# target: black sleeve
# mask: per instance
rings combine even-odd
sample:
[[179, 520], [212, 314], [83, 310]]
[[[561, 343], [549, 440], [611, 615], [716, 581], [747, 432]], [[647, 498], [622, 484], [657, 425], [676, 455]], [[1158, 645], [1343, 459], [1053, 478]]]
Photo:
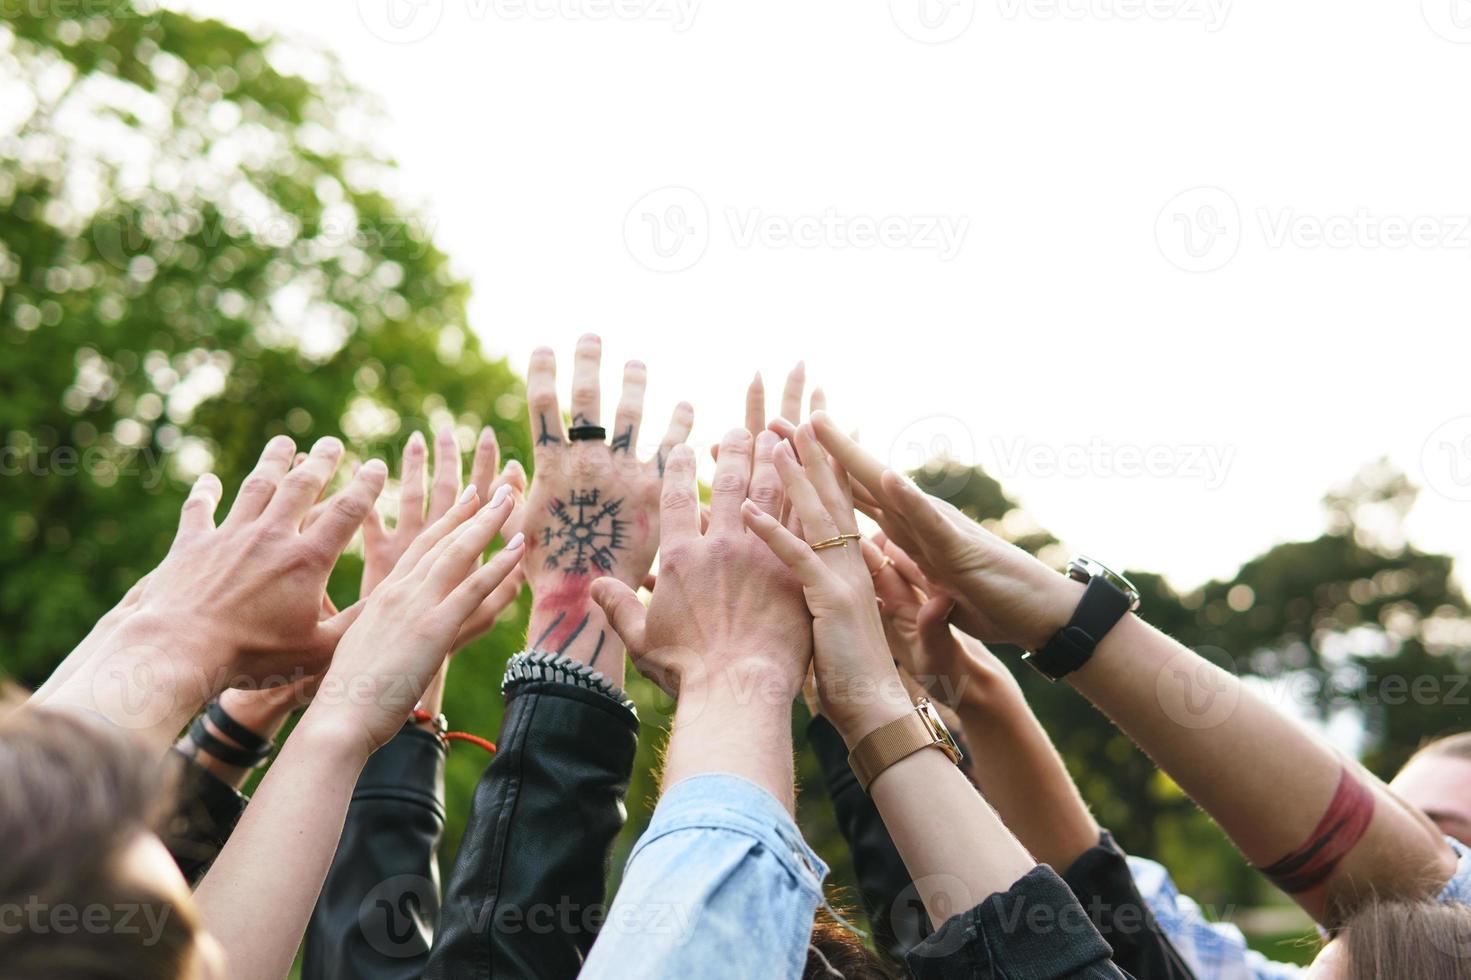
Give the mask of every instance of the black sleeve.
[[445, 818], [443, 799], [445, 745], [436, 735], [409, 725], [370, 757], [356, 785], [346, 815], [343, 832], [306, 931], [302, 980], [417, 980], [423, 971], [439, 912], [439, 891], [436, 858]]
[[164, 830], [165, 845], [191, 887], [198, 884], [229, 838], [245, 809], [248, 798], [182, 753], [171, 748], [171, 757], [180, 770], [179, 793], [174, 812]]
[[1126, 856], [1105, 829], [1098, 845], [1084, 852], [1062, 876], [1087, 913], [1091, 921], [1112, 948], [1114, 963], [1139, 980], [1194, 980], [1194, 974], [1170, 942], [1153, 916], [1139, 891], [1127, 864]]
[[1005, 892], [995, 893], [973, 909], [948, 919], [938, 930], [908, 953], [906, 962], [915, 980], [1077, 980], [1127, 980], [1128, 976], [1112, 962], [1110, 945], [1104, 941], [1067, 885], [1046, 865], [1036, 867]]
[[624, 802], [636, 750], [638, 722], [632, 709], [606, 696], [569, 684], [540, 680], [510, 689], [495, 758], [476, 788], [464, 839], [446, 890], [441, 922], [424, 976], [428, 980], [505, 980], [509, 978], [575, 978], [606, 914], [606, 890], [612, 845], [626, 818]]
[[902, 964], [907, 953], [931, 933], [929, 921], [906, 868], [870, 796], [860, 788], [848, 764], [848, 749], [841, 736], [827, 719], [816, 715], [808, 724], [807, 737], [819, 761], [838, 826], [851, 851], [858, 886], [870, 923], [876, 948]]

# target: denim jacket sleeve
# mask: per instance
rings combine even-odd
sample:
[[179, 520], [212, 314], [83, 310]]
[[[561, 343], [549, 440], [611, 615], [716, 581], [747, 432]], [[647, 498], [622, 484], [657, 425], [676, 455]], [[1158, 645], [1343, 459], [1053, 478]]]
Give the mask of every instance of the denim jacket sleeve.
[[1067, 885], [1048, 866], [1038, 865], [1006, 891], [994, 894], [971, 910], [951, 918], [907, 955], [906, 961], [913, 977], [917, 980], [1120, 980], [1129, 976], [1112, 963], [1110, 950]]
[[540, 680], [509, 688], [495, 758], [477, 785], [462, 844], [446, 889], [439, 930], [424, 975], [427, 980], [503, 980], [507, 978], [575, 978], [604, 918], [609, 864], [614, 840], [626, 821], [624, 800], [636, 752], [638, 721], [632, 709], [617, 699], [567, 683]]
[[443, 801], [445, 745], [436, 735], [415, 726], [407, 726], [368, 759], [357, 783], [345, 818], [343, 832], [306, 931], [302, 980], [417, 980], [424, 968], [439, 912], [437, 853], [446, 818]]
[[804, 842], [791, 816], [775, 798], [755, 784], [734, 775], [711, 773], [684, 779], [666, 791], [628, 861], [621, 887], [581, 977], [587, 980], [636, 976], [649, 980], [801, 977], [826, 867]]

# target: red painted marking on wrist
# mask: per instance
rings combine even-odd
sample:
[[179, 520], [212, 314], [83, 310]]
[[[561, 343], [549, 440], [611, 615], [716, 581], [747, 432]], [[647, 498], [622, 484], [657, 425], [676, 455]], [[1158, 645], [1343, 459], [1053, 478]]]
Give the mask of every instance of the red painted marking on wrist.
[[1344, 767], [1336, 791], [1323, 817], [1303, 845], [1270, 866], [1260, 869], [1273, 883], [1289, 894], [1301, 893], [1322, 884], [1334, 871], [1343, 858], [1355, 847], [1365, 834], [1372, 819], [1375, 803], [1373, 794], [1356, 779], [1348, 767]]

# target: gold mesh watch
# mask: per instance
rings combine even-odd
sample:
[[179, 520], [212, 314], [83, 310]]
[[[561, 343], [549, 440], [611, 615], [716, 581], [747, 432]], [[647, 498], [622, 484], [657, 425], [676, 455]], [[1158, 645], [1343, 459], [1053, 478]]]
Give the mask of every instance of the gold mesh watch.
[[922, 697], [914, 707], [913, 711], [880, 727], [862, 738], [849, 755], [848, 762], [861, 788], [866, 792], [875, 778], [890, 766], [916, 752], [933, 746], [940, 749], [956, 764], [962, 757], [957, 743], [929, 700]]

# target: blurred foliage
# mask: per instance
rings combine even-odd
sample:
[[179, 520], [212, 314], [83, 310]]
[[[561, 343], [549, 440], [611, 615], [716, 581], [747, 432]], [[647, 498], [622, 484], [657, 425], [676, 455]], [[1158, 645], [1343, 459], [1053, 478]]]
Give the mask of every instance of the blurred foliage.
[[[420, 218], [396, 202], [391, 161], [369, 142], [377, 109], [322, 52], [208, 21], [118, 3], [11, 12], [0, 26], [0, 620], [0, 670], [36, 685], [109, 606], [165, 553], [188, 482], [208, 469], [234, 488], [269, 435], [285, 432], [304, 444], [329, 433], [343, 438], [355, 459], [379, 454], [395, 462], [411, 431], [453, 425], [467, 450], [481, 424], [495, 425], [506, 454], [530, 462], [522, 387], [503, 362], [488, 359], [465, 321], [466, 288]], [[1363, 732], [1366, 762], [1386, 778], [1425, 737], [1471, 726], [1465, 690], [1468, 607], [1450, 580], [1451, 560], [1410, 549], [1401, 530], [1415, 490], [1382, 462], [1327, 499], [1327, 530], [1315, 541], [1280, 544], [1244, 565], [1235, 577], [1179, 594], [1161, 576], [1133, 570], [1149, 621], [1313, 714]], [[1164, 859], [1189, 893], [1218, 909], [1272, 898], [1214, 827], [1128, 740], [1066, 686], [1044, 681], [1009, 658], [1100, 820], [1132, 851]], [[524, 605], [453, 662], [445, 707], [455, 726], [491, 736], [500, 721], [499, 672], [525, 633]], [[1067, 555], [987, 474], [939, 461], [916, 477], [974, 518], [1059, 568]], [[614, 877], [652, 808], [671, 705], [650, 683], [629, 675], [644, 727]], [[801, 754], [800, 821], [840, 887], [852, 885], [851, 868], [810, 754]], [[454, 856], [484, 754], [460, 746], [448, 762], [446, 865]], [[349, 553], [330, 588], [339, 605], [354, 600], [361, 562]], [[1183, 535], [1202, 515], [1174, 514]]]

